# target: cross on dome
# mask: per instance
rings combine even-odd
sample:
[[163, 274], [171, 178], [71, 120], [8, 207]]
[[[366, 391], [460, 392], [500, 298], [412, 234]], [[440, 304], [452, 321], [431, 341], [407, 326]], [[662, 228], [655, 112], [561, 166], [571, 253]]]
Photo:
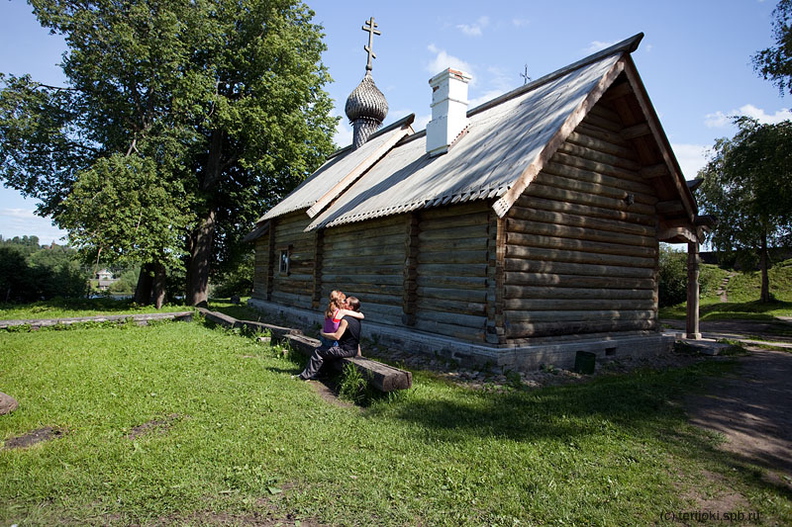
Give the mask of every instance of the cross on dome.
[[362, 30], [369, 33], [368, 41], [368, 45], [364, 46], [364, 50], [368, 52], [368, 58], [366, 68], [367, 72], [372, 70], [372, 59], [377, 57], [373, 51], [373, 35], [381, 35], [380, 31], [376, 29], [377, 25], [374, 20], [374, 16], [364, 23], [367, 24], [362, 27]]

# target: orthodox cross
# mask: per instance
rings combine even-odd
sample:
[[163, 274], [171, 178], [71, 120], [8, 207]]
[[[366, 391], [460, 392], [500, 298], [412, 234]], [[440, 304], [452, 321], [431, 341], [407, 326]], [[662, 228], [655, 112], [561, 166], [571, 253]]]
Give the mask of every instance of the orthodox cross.
[[372, 70], [372, 59], [377, 57], [373, 51], [373, 35], [381, 35], [380, 31], [376, 29], [377, 25], [374, 21], [374, 16], [364, 23], [367, 24], [362, 27], [362, 30], [369, 33], [368, 41], [368, 45], [364, 46], [364, 50], [368, 52], [368, 58], [366, 68], [367, 72]]
[[522, 76], [524, 79], [524, 85], [531, 81], [531, 77], [528, 76], [528, 69], [527, 64], [525, 64], [524, 71], [524, 73], [521, 73], [520, 76]]

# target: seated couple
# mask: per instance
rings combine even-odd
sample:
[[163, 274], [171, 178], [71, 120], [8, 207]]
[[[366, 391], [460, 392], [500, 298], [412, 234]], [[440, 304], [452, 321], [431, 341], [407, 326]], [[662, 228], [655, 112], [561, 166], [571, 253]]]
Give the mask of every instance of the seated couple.
[[314, 350], [305, 369], [297, 377], [303, 380], [314, 379], [326, 359], [360, 356], [361, 319], [365, 317], [360, 311], [360, 301], [355, 297], [347, 297], [339, 291], [332, 291], [330, 298], [330, 302], [325, 313], [325, 321], [321, 334], [321, 345]]

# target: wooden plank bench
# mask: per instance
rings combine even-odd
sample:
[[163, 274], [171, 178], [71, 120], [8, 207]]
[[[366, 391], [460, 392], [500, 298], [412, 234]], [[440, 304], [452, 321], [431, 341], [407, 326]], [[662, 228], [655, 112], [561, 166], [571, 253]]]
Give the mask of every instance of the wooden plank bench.
[[[365, 357], [351, 357], [326, 362], [329, 366], [341, 371], [346, 364], [351, 364], [368, 380], [369, 384], [381, 391], [386, 392], [407, 389], [412, 386], [412, 373]], [[289, 344], [292, 348], [308, 356], [320, 345], [320, 341], [304, 335], [301, 330], [258, 322], [239, 320], [224, 314], [210, 311], [204, 308], [197, 309], [206, 319], [218, 324], [228, 327], [244, 328], [255, 331], [269, 331], [274, 340]]]

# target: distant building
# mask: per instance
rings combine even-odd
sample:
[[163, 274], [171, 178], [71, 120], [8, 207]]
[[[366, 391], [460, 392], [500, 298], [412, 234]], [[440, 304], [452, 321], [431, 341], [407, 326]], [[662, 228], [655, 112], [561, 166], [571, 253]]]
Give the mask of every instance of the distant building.
[[98, 280], [97, 286], [99, 290], [107, 290], [117, 280], [114, 276], [113, 273], [105, 269], [102, 269], [96, 273], [95, 279]]

